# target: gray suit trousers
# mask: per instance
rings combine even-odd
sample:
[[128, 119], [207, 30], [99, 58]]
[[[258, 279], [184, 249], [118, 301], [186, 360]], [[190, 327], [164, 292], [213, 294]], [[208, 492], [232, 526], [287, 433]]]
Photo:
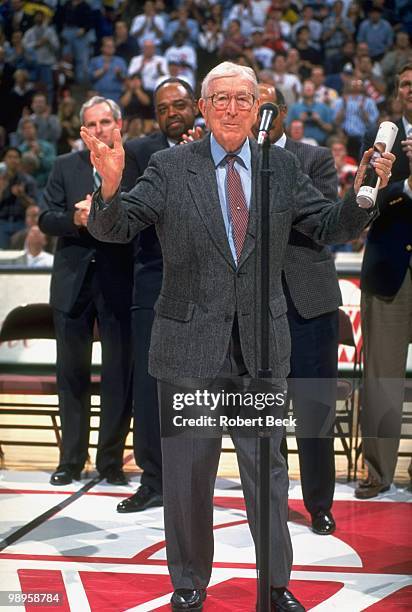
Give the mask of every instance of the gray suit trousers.
[[[167, 558], [170, 575], [175, 589], [197, 589], [207, 587], [211, 576], [214, 546], [213, 535], [213, 496], [221, 449], [222, 430], [213, 437], [206, 437], [174, 435], [162, 438], [163, 474], [163, 493]], [[283, 427], [274, 427], [271, 442], [271, 507], [272, 511], [271, 532], [271, 583], [273, 587], [286, 586], [289, 581], [292, 562], [292, 547], [287, 523], [288, 513], [288, 478], [286, 464], [280, 450]], [[256, 520], [258, 465], [258, 441], [256, 436], [246, 437], [241, 429], [230, 429], [230, 434], [236, 450], [249, 525], [256, 544], [257, 528]], [[242, 374], [247, 375], [244, 366], [239, 358], [239, 347], [236, 336], [234, 343], [232, 335], [231, 347], [219, 377], [236, 376], [239, 381], [239, 389], [243, 386]], [[161, 411], [165, 409], [165, 382], [159, 381], [159, 399]]]

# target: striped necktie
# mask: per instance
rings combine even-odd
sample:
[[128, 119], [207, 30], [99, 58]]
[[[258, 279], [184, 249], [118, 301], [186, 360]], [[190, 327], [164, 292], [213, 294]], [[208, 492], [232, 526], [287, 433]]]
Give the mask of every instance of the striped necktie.
[[93, 168], [93, 190], [96, 191], [100, 188], [102, 181], [100, 176], [94, 167]]
[[237, 261], [239, 261], [245, 240], [249, 217], [249, 212], [247, 207], [246, 200], [239, 173], [234, 166], [235, 161], [239, 158], [235, 155], [226, 155], [227, 171], [226, 175], [227, 187], [227, 194], [228, 198], [230, 215], [232, 224], [232, 231], [235, 247], [237, 257]]

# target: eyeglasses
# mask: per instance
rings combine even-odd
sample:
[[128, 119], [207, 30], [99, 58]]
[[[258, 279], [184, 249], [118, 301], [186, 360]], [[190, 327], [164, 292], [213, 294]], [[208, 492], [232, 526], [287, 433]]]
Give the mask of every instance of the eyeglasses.
[[227, 109], [229, 105], [232, 98], [234, 98], [237, 106], [240, 110], [251, 110], [254, 104], [255, 100], [255, 96], [250, 93], [239, 93], [231, 95], [227, 93], [221, 92], [223, 93], [216, 93], [206, 98], [211, 100], [213, 107], [217, 110], [223, 110]]
[[412, 88], [412, 81], [405, 80], [401, 80], [399, 84], [399, 88], [404, 88], [409, 87], [407, 88]]

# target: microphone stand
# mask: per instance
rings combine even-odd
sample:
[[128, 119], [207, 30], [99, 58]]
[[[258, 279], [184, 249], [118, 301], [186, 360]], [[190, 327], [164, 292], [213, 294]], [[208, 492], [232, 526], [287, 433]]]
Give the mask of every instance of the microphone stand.
[[[258, 431], [258, 455], [259, 477], [258, 481], [257, 552], [258, 589], [257, 612], [271, 612], [271, 589], [270, 570], [271, 562], [270, 555], [271, 507], [270, 456], [271, 434], [270, 429], [264, 426]], [[269, 184], [271, 172], [269, 168], [269, 159], [270, 141], [267, 132], [260, 148], [262, 152], [261, 158], [262, 160], [260, 172], [261, 184], [261, 216], [260, 220], [261, 234], [260, 275], [261, 288], [260, 327], [260, 353], [258, 363], [258, 380], [268, 379], [272, 377], [272, 371], [269, 367], [269, 282], [270, 275], [269, 248], [270, 223], [269, 214]]]

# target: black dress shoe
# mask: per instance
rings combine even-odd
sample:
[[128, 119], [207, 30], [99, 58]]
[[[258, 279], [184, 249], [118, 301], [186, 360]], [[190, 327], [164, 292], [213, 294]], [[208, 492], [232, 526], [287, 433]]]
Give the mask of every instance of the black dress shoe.
[[286, 589], [283, 590], [279, 589], [273, 589], [271, 595], [271, 612], [305, 612], [305, 609], [300, 603], [293, 595], [291, 592]]
[[74, 480], [80, 480], [81, 474], [81, 470], [76, 469], [65, 466], [59, 466], [55, 472], [51, 475], [50, 480], [50, 484], [57, 486], [61, 486], [69, 484]]
[[117, 511], [120, 513], [138, 512], [149, 508], [163, 505], [163, 499], [162, 495], [153, 490], [151, 487], [145, 485], [141, 485], [135, 494], [130, 497], [123, 500], [117, 505]]
[[317, 534], [322, 535], [328, 535], [333, 533], [336, 528], [336, 524], [332, 515], [330, 512], [320, 511], [312, 516], [312, 531]]
[[129, 482], [121, 468], [107, 468], [101, 476], [106, 479], [107, 483], [117, 486], [128, 485], [128, 481]]
[[206, 598], [206, 589], [198, 589], [194, 590], [186, 589], [177, 589], [173, 594], [171, 600], [171, 605], [173, 612], [190, 611], [194, 612], [203, 610], [203, 602]]

